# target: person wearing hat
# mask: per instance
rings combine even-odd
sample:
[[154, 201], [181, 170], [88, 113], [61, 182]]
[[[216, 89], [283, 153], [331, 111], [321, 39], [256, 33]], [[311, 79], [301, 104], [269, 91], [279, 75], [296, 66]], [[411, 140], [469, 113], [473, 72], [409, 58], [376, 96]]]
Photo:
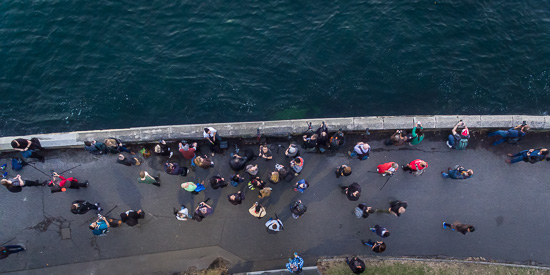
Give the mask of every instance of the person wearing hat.
[[195, 153], [197, 145], [197, 144], [195, 141], [190, 147], [189, 143], [185, 142], [180, 142], [178, 146], [179, 146], [179, 151], [185, 159], [192, 159], [195, 157]]
[[258, 165], [254, 165], [250, 164], [246, 166], [246, 171], [250, 174], [248, 175], [255, 176], [256, 176], [258, 172]]
[[[452, 130], [452, 134], [448, 136], [447, 146], [450, 148], [455, 148], [453, 149], [461, 150], [465, 149], [468, 144], [468, 140], [470, 137], [468, 128], [462, 120], [460, 120], [454, 127]], [[459, 126], [463, 126], [464, 128], [459, 135], [457, 132], [457, 129]]]
[[369, 158], [370, 152], [371, 149], [369, 144], [361, 142], [358, 142], [354, 148], [354, 151], [352, 152], [348, 152], [348, 155], [351, 157], [356, 157], [361, 160], [365, 160]]
[[214, 156], [216, 151], [220, 151], [219, 145], [221, 141], [221, 139], [217, 132], [217, 130], [211, 127], [206, 127], [208, 128], [204, 128], [204, 132], [203, 134], [204, 138], [208, 141], [208, 144], [212, 152], [212, 156]]
[[266, 214], [266, 210], [264, 206], [261, 205], [257, 202], [255, 202], [249, 210], [249, 213], [255, 217], [259, 219], [263, 218]]
[[337, 168], [335, 172], [336, 174], [336, 178], [338, 178], [342, 176], [347, 176], [351, 175], [352, 171], [351, 167], [347, 165], [343, 164], [338, 167]]
[[514, 155], [510, 154], [506, 155], [512, 159], [506, 159], [505, 162], [513, 164], [522, 161], [532, 163], [532, 164], [537, 162], [542, 161], [545, 159], [549, 152], [549, 150], [545, 148], [536, 148], [538, 149], [533, 149], [525, 150], [521, 151]]
[[137, 211], [131, 210], [129, 210], [125, 212], [120, 214], [121, 220], [124, 224], [125, 223], [130, 226], [134, 226], [138, 224], [138, 219], [144, 219], [145, 215], [145, 214], [141, 209]]
[[287, 148], [285, 152], [285, 156], [293, 158], [298, 156], [300, 155], [299, 148], [296, 144], [290, 144], [288, 148]]

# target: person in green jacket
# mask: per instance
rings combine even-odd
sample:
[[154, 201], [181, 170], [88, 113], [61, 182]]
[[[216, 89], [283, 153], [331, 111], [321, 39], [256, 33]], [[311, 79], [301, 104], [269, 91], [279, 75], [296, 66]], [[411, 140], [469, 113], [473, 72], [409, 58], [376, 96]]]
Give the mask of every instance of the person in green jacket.
[[153, 184], [154, 185], [160, 187], [160, 178], [158, 177], [154, 177], [150, 175], [145, 171], [141, 171], [140, 174], [140, 176], [138, 180], [139, 183]]
[[412, 145], [410, 146], [419, 144], [423, 139], [424, 137], [423, 128], [421, 122], [417, 122], [417, 125], [413, 128], [410, 139], [409, 144]]

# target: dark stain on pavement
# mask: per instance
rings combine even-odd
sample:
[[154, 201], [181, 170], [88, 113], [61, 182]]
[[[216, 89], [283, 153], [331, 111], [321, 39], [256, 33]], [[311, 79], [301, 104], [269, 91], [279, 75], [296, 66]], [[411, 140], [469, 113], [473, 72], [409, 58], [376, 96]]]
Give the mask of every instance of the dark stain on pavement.
[[67, 221], [67, 220], [61, 217], [46, 217], [43, 221], [39, 222], [36, 226], [29, 227], [26, 229], [32, 230], [36, 230], [40, 232], [46, 232], [51, 224], [57, 225], [60, 230], [63, 224], [63, 223]]
[[497, 224], [497, 226], [499, 226], [503, 224], [504, 218], [503, 216], [497, 216], [495, 219], [495, 220]]

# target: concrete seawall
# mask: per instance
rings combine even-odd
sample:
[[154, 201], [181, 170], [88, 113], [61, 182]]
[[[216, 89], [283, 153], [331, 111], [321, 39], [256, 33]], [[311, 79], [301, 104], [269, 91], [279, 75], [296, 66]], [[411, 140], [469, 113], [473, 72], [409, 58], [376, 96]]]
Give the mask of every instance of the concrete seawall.
[[531, 126], [531, 130], [550, 130], [550, 116], [504, 115], [487, 116], [483, 115], [442, 115], [440, 116], [387, 116], [355, 117], [312, 119], [223, 123], [180, 125], [145, 127], [83, 131], [61, 133], [39, 134], [34, 135], [0, 138], [0, 151], [7, 151], [12, 150], [10, 143], [12, 139], [21, 137], [25, 138], [38, 137], [44, 147], [55, 148], [82, 146], [85, 140], [102, 140], [108, 137], [116, 137], [128, 143], [149, 142], [161, 139], [202, 139], [203, 128], [210, 126], [218, 130], [222, 137], [255, 137], [259, 128], [262, 135], [271, 136], [280, 136], [300, 134], [307, 130], [307, 122], [312, 122], [314, 131], [324, 120], [331, 132], [341, 128], [345, 132], [356, 131], [364, 131], [367, 127], [373, 130], [411, 129], [417, 121], [421, 121], [425, 129], [429, 130], [448, 129], [453, 127], [458, 120], [462, 119], [470, 129], [506, 128], [520, 124], [524, 120]]

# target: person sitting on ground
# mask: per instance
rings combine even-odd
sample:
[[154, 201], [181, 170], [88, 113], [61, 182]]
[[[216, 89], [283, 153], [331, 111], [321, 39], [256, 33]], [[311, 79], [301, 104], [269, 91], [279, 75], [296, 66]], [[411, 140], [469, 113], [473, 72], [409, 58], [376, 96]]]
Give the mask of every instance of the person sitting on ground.
[[253, 216], [259, 219], [263, 218], [266, 214], [266, 210], [264, 206], [263, 206], [257, 202], [255, 202], [249, 210], [249, 213]]
[[154, 147], [154, 151], [156, 155], [163, 156], [172, 156], [173, 152], [171, 152], [169, 146], [167, 145], [165, 140], [160, 140], [158, 144]]
[[447, 172], [441, 172], [441, 174], [443, 178], [460, 179], [467, 179], [473, 176], [473, 170], [471, 169], [466, 170], [463, 166], [456, 165], [455, 169], [451, 169], [451, 167], [448, 168]]
[[317, 140], [317, 148], [318, 152], [323, 153], [330, 147], [330, 145], [328, 133], [328, 129], [325, 123], [323, 122], [319, 128], [317, 129], [315, 133], [316, 133], [318, 137]]
[[370, 231], [375, 233], [380, 237], [385, 238], [390, 236], [390, 232], [387, 228], [380, 226], [377, 224], [373, 227], [369, 228]]
[[107, 152], [107, 149], [105, 144], [101, 142], [97, 142], [94, 140], [90, 141], [84, 141], [84, 145], [85, 145], [84, 149], [92, 154], [96, 155], [103, 154]]
[[420, 143], [423, 139], [424, 137], [423, 128], [421, 122], [417, 122], [416, 126], [412, 129], [411, 135], [408, 139], [410, 145], [416, 145]]
[[122, 222], [127, 224], [129, 226], [134, 226], [138, 224], [138, 219], [144, 219], [145, 215], [144, 211], [142, 211], [141, 209], [137, 211], [131, 210], [129, 210], [120, 214], [121, 220]]
[[377, 170], [377, 172], [383, 176], [387, 176], [388, 175], [392, 176], [397, 170], [399, 166], [397, 163], [393, 162], [389, 162], [387, 163], [386, 163], [378, 165]]
[[45, 158], [41, 155], [36, 152], [36, 150], [45, 150], [45, 148], [41, 146], [40, 142], [37, 138], [33, 138], [30, 140], [19, 138], [20, 139], [15, 139], [11, 141], [11, 146], [14, 150], [19, 151], [20, 151], [23, 157], [26, 158], [35, 158], [39, 160], [40, 162], [44, 162]]
[[345, 137], [343, 132], [342, 129], [338, 129], [340, 130], [334, 134], [329, 140], [330, 147], [332, 150], [337, 149], [338, 149], [344, 145], [345, 143]]
[[304, 192], [308, 187], [309, 189], [309, 183], [304, 179], [300, 179], [295, 185], [294, 191], [301, 192], [299, 193], [304, 193]]
[[348, 265], [354, 274], [360, 274], [364, 272], [365, 270], [365, 262], [357, 257], [353, 257], [350, 261], [347, 256], [345, 260], [345, 261]]
[[371, 208], [373, 207], [369, 207], [364, 203], [360, 203], [355, 209], [354, 214], [355, 214], [357, 218], [366, 218], [371, 214], [375, 213], [375, 209]]
[[524, 123], [516, 126], [517, 127], [510, 128], [506, 131], [502, 130], [498, 130], [487, 134], [488, 137], [492, 137], [497, 135], [501, 137], [501, 139], [497, 140], [492, 143], [493, 146], [495, 146], [502, 143], [506, 141], [510, 144], [516, 144], [521, 141], [526, 134], [526, 133], [530, 128], [529, 124], [528, 126], [524, 121]]
[[347, 165], [343, 164], [338, 167], [337, 168], [335, 172], [336, 176], [336, 178], [338, 178], [342, 176], [347, 176], [351, 175], [352, 171], [351, 167]]
[[177, 164], [179, 163], [174, 163], [166, 162], [164, 165], [164, 169], [167, 174], [174, 175], [178, 175], [185, 176], [189, 173], [189, 169], [186, 167], [181, 167]]
[[141, 183], [152, 184], [158, 187], [160, 187], [160, 177], [158, 176], [154, 177], [149, 174], [148, 172], [144, 171], [140, 171], [138, 182]]
[[302, 157], [297, 157], [290, 162], [290, 167], [294, 170], [295, 174], [295, 176], [298, 176], [300, 174], [303, 169], [304, 161]]
[[213, 211], [212, 207], [207, 204], [207, 203], [209, 199], [208, 197], [204, 202], [200, 202], [195, 211], [192, 218], [198, 222], [200, 222], [205, 218], [213, 213]]
[[294, 219], [298, 219], [299, 218], [307, 211], [307, 207], [303, 204], [301, 200], [297, 200], [292, 204], [290, 206], [290, 210]]
[[206, 156], [196, 156], [192, 163], [193, 166], [198, 166], [204, 169], [208, 169], [212, 167], [214, 167], [214, 163], [211, 159]]
[[377, 212], [388, 213], [392, 214], [398, 217], [405, 212], [408, 205], [407, 202], [399, 201], [400, 200], [396, 200], [394, 201], [390, 201], [390, 208], [386, 210], [377, 210]]
[[206, 127], [208, 128], [204, 128], [204, 132], [203, 134], [204, 138], [208, 141], [208, 144], [210, 148], [213, 156], [215, 155], [215, 152], [220, 153], [221, 150], [219, 144], [220, 146], [221, 139], [219, 135], [218, 134], [217, 130], [211, 127]]
[[258, 165], [252, 165], [250, 164], [246, 166], [246, 170], [249, 175], [253, 177], [254, 176], [258, 173]]
[[236, 192], [238, 193], [235, 193], [228, 195], [228, 199], [230, 203], [234, 205], [238, 205], [242, 203], [245, 199], [245, 194], [240, 191]]
[[271, 160], [273, 157], [272, 153], [267, 144], [263, 144], [265, 145], [260, 145], [259, 152], [259, 157], [260, 157], [266, 160]]
[[451, 228], [453, 230], [451, 231], [456, 231], [461, 233], [464, 235], [466, 235], [466, 233], [473, 232], [475, 231], [475, 227], [472, 225], [467, 224], [463, 224], [457, 221], [456, 221], [451, 224], [444, 222], [443, 223], [443, 229]]
[[53, 172], [52, 180], [51, 180], [49, 184], [48, 184], [51, 189], [51, 193], [61, 192], [65, 192], [67, 188], [78, 189], [82, 187], [83, 188], [87, 188], [89, 184], [87, 180], [84, 182], [80, 182], [75, 178], [72, 177], [66, 178], [60, 175], [55, 172]]
[[264, 181], [259, 178], [261, 177], [254, 177], [256, 178], [252, 178], [250, 182], [248, 184], [248, 188], [251, 190], [259, 189], [263, 189], [265, 186], [265, 185]]
[[101, 208], [99, 203], [93, 204], [89, 203], [88, 201], [82, 200], [77, 200], [72, 202], [71, 208], [71, 212], [74, 214], [84, 214], [88, 212], [89, 210], [93, 210], [102, 211], [102, 208]]
[[92, 231], [94, 235], [99, 236], [104, 236], [108, 232], [108, 228], [112, 227], [111, 226], [111, 225], [107, 219], [106, 217], [100, 216], [99, 216], [97, 220], [89, 225], [89, 227]]
[[272, 189], [271, 187], [265, 187], [263, 188], [259, 191], [259, 193], [258, 198], [262, 198], [269, 197], [271, 193]]
[[376, 241], [376, 242], [369, 239], [370, 240], [366, 241], [361, 240], [362, 244], [370, 247], [373, 252], [378, 253], [384, 252], [386, 248], [386, 244], [382, 241]]
[[356, 201], [360, 198], [361, 192], [361, 188], [359, 184], [355, 182], [348, 186], [340, 186], [342, 190], [342, 191], [347, 197], [350, 201]]
[[359, 142], [358, 142], [354, 148], [354, 151], [352, 152], [348, 152], [348, 155], [351, 157], [356, 157], [361, 160], [367, 160], [370, 154], [370, 147], [367, 143]]
[[274, 171], [270, 173], [269, 182], [273, 184], [277, 184], [279, 182], [280, 178], [280, 176], [278, 172], [276, 171]]
[[173, 209], [173, 212], [177, 220], [182, 221], [187, 221], [188, 219], [192, 219], [192, 216], [189, 215], [189, 210], [183, 205], [181, 205], [180, 210]]
[[423, 173], [428, 166], [428, 163], [422, 160], [418, 159], [411, 161], [409, 164], [402, 166], [403, 171], [408, 171], [416, 176], [423, 174]]
[[232, 186], [236, 187], [242, 182], [245, 180], [244, 177], [240, 176], [237, 172], [237, 174], [232, 175], [230, 179], [230, 182]]
[[223, 188], [229, 185], [229, 183], [226, 183], [224, 178], [223, 178], [219, 175], [215, 175], [217, 176], [212, 176], [210, 179], [210, 183], [212, 188], [214, 189]]
[[304, 143], [302, 147], [305, 149], [312, 149], [316, 147], [317, 146], [317, 142], [318, 136], [317, 134], [305, 134], [307, 135], [303, 135], [303, 139]]
[[20, 192], [22, 191], [22, 187], [33, 186], [45, 186], [47, 182], [40, 183], [39, 180], [34, 181], [28, 180], [22, 180], [21, 176], [18, 174], [17, 176], [11, 179], [5, 179], [5, 178], [0, 180], [0, 183], [8, 189], [8, 191], [15, 193]]
[[229, 163], [233, 171], [239, 171], [243, 169], [248, 161], [252, 160], [254, 156], [254, 153], [249, 149], [245, 149], [241, 151], [243, 155], [242, 156], [238, 154], [234, 153], [232, 153], [231, 158]]
[[276, 164], [275, 167], [276, 171], [279, 175], [279, 178], [281, 178], [288, 182], [292, 181], [294, 177], [294, 174], [289, 171], [289, 169], [280, 164]]
[[141, 162], [138, 158], [135, 157], [131, 158], [126, 158], [123, 154], [119, 154], [118, 156], [117, 163], [122, 164], [127, 166], [131, 166], [134, 165], [138, 166], [142, 163]]
[[514, 155], [510, 154], [506, 155], [511, 158], [513, 158], [511, 160], [507, 159], [504, 161], [511, 164], [516, 163], [520, 161], [528, 162], [532, 164], [537, 162], [542, 161], [545, 159], [549, 152], [548, 149], [544, 148], [536, 148], [538, 149], [533, 149], [525, 150], [521, 151]]
[[122, 152], [126, 152], [131, 154], [135, 154], [132, 152], [124, 146], [123, 145], [121, 141], [121, 140], [114, 138], [108, 138], [104, 140], [104, 143], [106, 147], [107, 152], [114, 154], [117, 154]]
[[268, 233], [275, 233], [284, 230], [283, 224], [281, 220], [276, 217], [275, 219], [271, 218], [267, 221], [265, 225], [267, 229]]
[[[447, 144], [449, 148], [453, 148], [458, 150], [462, 150], [466, 148], [468, 144], [468, 139], [470, 138], [469, 131], [467, 127], [463, 121], [461, 120], [456, 124], [452, 130], [452, 133], [448, 138]], [[457, 132], [457, 128], [460, 126], [464, 126], [464, 129], [462, 130], [460, 136]]]
[[299, 148], [296, 144], [290, 144], [288, 148], [287, 148], [285, 152], [285, 156], [293, 158], [298, 156], [300, 155]]
[[407, 136], [404, 135], [402, 130], [397, 130], [390, 138], [390, 139], [385, 141], [385, 145], [388, 146], [392, 145], [396, 146], [400, 146], [404, 145], [407, 140], [408, 140]]
[[188, 141], [183, 141], [178, 144], [179, 151], [185, 159], [192, 159], [195, 157], [196, 147], [197, 147], [197, 143], [195, 142], [190, 145], [186, 142]]
[[289, 262], [286, 265], [287, 270], [288, 270], [292, 273], [301, 273], [304, 264], [304, 260], [300, 257], [298, 255], [295, 251], [294, 254], [294, 258], [292, 259], [289, 258]]

